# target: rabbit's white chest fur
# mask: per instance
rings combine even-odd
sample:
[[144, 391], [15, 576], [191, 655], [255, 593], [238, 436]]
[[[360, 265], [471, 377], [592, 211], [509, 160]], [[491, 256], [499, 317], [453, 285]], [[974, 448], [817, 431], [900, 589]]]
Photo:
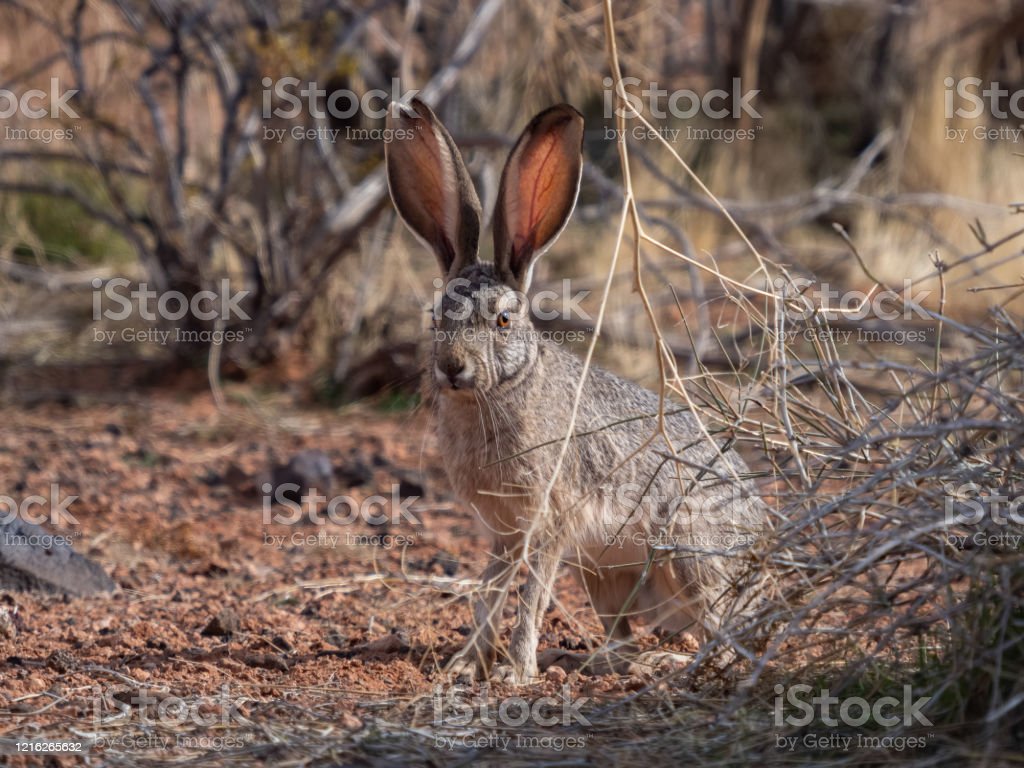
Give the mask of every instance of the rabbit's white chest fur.
[[514, 538], [530, 526], [544, 486], [549, 477], [542, 474], [542, 461], [551, 460], [550, 452], [540, 449], [532, 456], [520, 430], [523, 425], [515, 413], [508, 410], [508, 403], [495, 403], [486, 395], [479, 394], [474, 397], [442, 397], [439, 406], [438, 436], [448, 476], [457, 495], [474, 510], [487, 535], [496, 539]]

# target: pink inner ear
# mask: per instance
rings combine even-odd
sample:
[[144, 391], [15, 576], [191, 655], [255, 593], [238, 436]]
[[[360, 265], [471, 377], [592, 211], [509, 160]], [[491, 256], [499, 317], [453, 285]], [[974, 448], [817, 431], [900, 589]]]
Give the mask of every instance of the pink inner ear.
[[575, 202], [582, 159], [583, 117], [571, 107], [563, 104], [539, 113], [524, 130], [506, 164], [502, 177], [498, 210], [495, 217], [494, 233], [497, 267], [505, 273], [510, 281], [525, 280], [532, 263], [555, 239], [566, 222]]
[[556, 234], [572, 202], [574, 187], [574, 180], [569, 172], [569, 155], [559, 147], [564, 138], [561, 131], [553, 131], [530, 141], [517, 165], [518, 178], [515, 186], [518, 192], [510, 220], [515, 222], [512, 244], [514, 254], [525, 254], [541, 247]]
[[413, 132], [414, 138], [405, 139], [393, 145], [391, 151], [395, 158], [402, 180], [397, 191], [402, 212], [409, 224], [425, 240], [449, 254], [454, 250], [444, 226], [454, 226], [454, 215], [446, 199], [454, 194], [455, 181], [446, 177], [443, 154], [443, 148], [428, 119], [402, 116], [402, 120]]
[[534, 241], [534, 232], [531, 232], [524, 236], [516, 236], [513, 241], [512, 246], [512, 253], [513, 257], [535, 250]]

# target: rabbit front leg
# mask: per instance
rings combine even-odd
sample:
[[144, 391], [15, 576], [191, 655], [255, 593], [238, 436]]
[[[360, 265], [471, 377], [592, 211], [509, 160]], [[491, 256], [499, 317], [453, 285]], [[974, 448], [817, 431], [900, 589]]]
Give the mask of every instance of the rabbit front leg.
[[497, 670], [495, 676], [507, 682], [517, 685], [528, 684], [539, 676], [537, 657], [538, 636], [545, 612], [550, 600], [561, 557], [561, 548], [556, 541], [549, 541], [540, 545], [529, 554], [528, 561], [528, 573], [522, 596], [518, 617], [518, 622], [513, 630], [510, 646], [510, 664]]
[[491, 547], [491, 559], [481, 577], [481, 587], [473, 595], [472, 599], [474, 624], [473, 633], [467, 643], [451, 660], [446, 670], [454, 679], [486, 680], [497, 654], [496, 640], [511, 578], [517, 564], [517, 553], [508, 549], [503, 543], [497, 543]]

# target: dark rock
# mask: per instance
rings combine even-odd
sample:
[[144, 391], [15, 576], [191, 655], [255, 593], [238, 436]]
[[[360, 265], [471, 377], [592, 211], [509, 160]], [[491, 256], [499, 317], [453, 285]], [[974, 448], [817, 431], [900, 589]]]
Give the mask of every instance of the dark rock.
[[373, 479], [373, 470], [359, 453], [353, 452], [343, 464], [335, 469], [335, 477], [347, 488], [369, 485]]
[[75, 669], [78, 665], [78, 660], [69, 652], [63, 649], [57, 649], [48, 656], [45, 662], [47, 667], [61, 673], [66, 673]]
[[392, 395], [403, 394], [414, 397], [418, 388], [420, 365], [419, 344], [414, 341], [406, 341], [377, 347], [370, 353], [354, 362], [344, 378], [344, 394], [347, 400], [357, 400], [379, 393], [385, 392]]
[[349, 645], [349, 639], [347, 635], [342, 632], [336, 627], [332, 627], [324, 636], [324, 640], [337, 648], [343, 648]]
[[360, 644], [351, 646], [338, 654], [344, 657], [367, 656], [384, 656], [407, 653], [411, 648], [411, 641], [407, 631], [395, 628], [388, 635]]
[[395, 472], [395, 476], [398, 481], [398, 493], [400, 498], [404, 499], [412, 497], [419, 498], [423, 498], [426, 493], [424, 480], [420, 474], [409, 470], [399, 470]]
[[272, 486], [275, 500], [280, 497], [299, 504], [302, 498], [314, 490], [321, 495], [329, 496], [333, 477], [333, 468], [329, 457], [320, 450], [309, 450], [298, 453], [285, 465], [274, 468], [272, 474]]
[[285, 672], [289, 671], [289, 667], [285, 659], [278, 655], [269, 653], [248, 652], [240, 655], [240, 660], [248, 666], [252, 667]]
[[17, 518], [0, 524], [0, 590], [23, 591], [38, 591], [75, 596], [82, 596], [115, 591], [116, 585], [99, 564], [73, 550], [68, 536], [51, 534], [40, 527]]
[[288, 640], [288, 639], [280, 635], [275, 635], [270, 641], [270, 645], [285, 652], [291, 652], [294, 648], [292, 644]]
[[201, 632], [202, 636], [212, 636], [217, 637], [230, 636], [236, 633], [240, 630], [240, 620], [238, 615], [231, 607], [223, 607], [207, 624]]
[[227, 468], [224, 474], [224, 481], [234, 492], [242, 494], [251, 492], [253, 487], [253, 479], [243, 470], [236, 464], [232, 462]]
[[434, 555], [427, 564], [428, 571], [434, 564], [439, 565], [442, 569], [444, 574], [449, 577], [453, 577], [457, 572], [459, 565], [459, 561], [456, 556], [450, 553], [442, 551]]
[[224, 478], [214, 470], [212, 468], [208, 468], [200, 477], [200, 482], [208, 486], [212, 487], [224, 484]]

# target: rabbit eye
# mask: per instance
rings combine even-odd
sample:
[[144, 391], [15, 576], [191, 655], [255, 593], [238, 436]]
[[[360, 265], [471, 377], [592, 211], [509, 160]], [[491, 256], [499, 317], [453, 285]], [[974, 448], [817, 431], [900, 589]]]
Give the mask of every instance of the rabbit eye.
[[496, 323], [498, 328], [504, 329], [509, 327], [511, 318], [511, 314], [509, 310], [506, 309], [499, 313], [496, 318]]

